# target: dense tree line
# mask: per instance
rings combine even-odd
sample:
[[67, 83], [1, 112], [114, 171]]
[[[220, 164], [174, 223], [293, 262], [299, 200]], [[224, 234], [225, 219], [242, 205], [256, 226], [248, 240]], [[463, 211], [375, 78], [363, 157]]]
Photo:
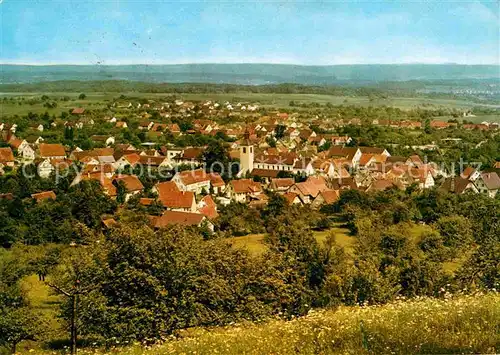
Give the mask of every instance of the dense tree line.
[[[58, 211], [72, 222], [77, 247], [45, 245], [30, 247], [17, 244], [11, 248], [10, 255], [26, 255], [22, 258], [4, 258], [0, 265], [0, 271], [9, 274], [0, 288], [0, 311], [5, 319], [18, 319], [10, 329], [19, 340], [36, 338], [41, 330], [28, 327], [37, 314], [24, 300], [18, 285], [24, 275], [36, 273], [57, 289], [79, 291], [77, 322], [79, 336], [98, 338], [103, 342], [119, 340], [135, 340], [150, 341], [163, 338], [181, 328], [227, 324], [245, 319], [256, 321], [272, 316], [292, 317], [304, 314], [314, 307], [331, 307], [343, 304], [378, 304], [388, 302], [398, 297], [431, 296], [439, 297], [445, 292], [498, 288], [500, 284], [499, 261], [500, 201], [477, 195], [448, 195], [432, 189], [418, 194], [411, 190], [368, 193], [352, 190], [344, 191], [337, 202], [323, 207], [321, 211], [313, 211], [306, 207], [289, 206], [281, 196], [272, 195], [266, 208], [253, 209], [241, 204], [233, 204], [220, 210], [217, 233], [210, 237], [195, 228], [152, 230], [143, 211], [120, 211], [117, 225], [103, 234], [101, 228], [96, 228], [97, 214], [113, 208], [113, 204], [91, 196], [99, 193], [92, 184], [79, 192], [69, 189], [66, 197], [80, 207], [78, 212], [58, 200], [28, 207], [34, 216], [43, 215], [47, 210], [68, 208], [68, 212]], [[332, 219], [339, 219], [351, 230], [354, 246], [350, 252], [336, 244], [334, 233], [322, 245], [313, 236], [314, 229], [327, 227]], [[231, 246], [231, 235], [266, 232], [266, 253], [255, 256]], [[65, 297], [60, 311], [69, 324], [72, 317], [72, 297]], [[444, 268], [445, 263], [460, 259], [462, 265], [452, 273]], [[60, 235], [60, 231], [54, 228], [50, 233]], [[12, 293], [19, 301], [11, 301]]]

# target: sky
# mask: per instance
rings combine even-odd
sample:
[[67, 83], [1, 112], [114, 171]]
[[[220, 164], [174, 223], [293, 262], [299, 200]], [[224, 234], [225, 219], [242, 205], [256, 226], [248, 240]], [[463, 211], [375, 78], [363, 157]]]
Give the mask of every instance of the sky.
[[0, 63], [28, 64], [154, 64], [205, 63], [277, 63], [311, 65], [400, 63], [423, 63], [500, 64], [500, 2], [496, 0], [483, 1], [409, 0], [320, 1], [216, 0], [195, 1], [125, 0], [0, 0]]

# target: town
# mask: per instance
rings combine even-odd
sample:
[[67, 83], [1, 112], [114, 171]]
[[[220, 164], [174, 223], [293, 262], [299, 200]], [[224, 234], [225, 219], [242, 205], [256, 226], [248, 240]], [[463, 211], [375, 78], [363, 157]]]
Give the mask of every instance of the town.
[[[106, 112], [112, 116], [90, 111], [84, 107], [77, 107], [57, 118], [48, 115], [32, 118], [34, 122], [20, 133], [16, 123], [0, 123], [1, 136], [4, 147], [0, 149], [0, 174], [11, 174], [27, 165], [34, 164], [39, 178], [67, 175], [72, 168], [76, 172], [71, 187], [85, 180], [97, 181], [109, 197], [124, 202], [136, 197], [140, 205], [159, 204], [165, 209], [161, 216], [151, 217], [151, 223], [158, 228], [171, 224], [196, 225], [208, 224], [213, 232], [218, 206], [229, 204], [233, 201], [255, 207], [267, 205], [268, 193], [281, 194], [289, 204], [308, 205], [316, 209], [335, 202], [344, 190], [381, 191], [393, 188], [403, 190], [411, 186], [421, 189], [437, 188], [451, 193], [462, 194], [468, 192], [485, 194], [494, 199], [500, 187], [500, 162], [491, 162], [491, 167], [483, 171], [472, 166], [461, 166], [459, 170], [434, 162], [408, 149], [409, 154], [404, 156], [392, 154], [390, 146], [357, 146], [354, 140], [359, 138], [337, 133], [339, 127], [347, 126], [354, 127], [364, 124], [411, 132], [424, 130], [426, 124], [430, 130], [457, 129], [458, 120], [433, 120], [343, 119], [303, 119], [300, 111], [284, 112], [269, 110], [262, 111], [257, 103], [200, 101], [193, 102], [177, 99], [167, 102], [144, 100], [140, 103], [121, 99], [112, 103]], [[483, 131], [495, 136], [499, 130], [499, 122], [461, 123], [460, 130]], [[95, 134], [85, 138], [81, 147], [72, 140], [79, 132], [93, 127], [108, 127], [109, 134]], [[37, 201], [58, 198], [53, 191], [39, 191], [31, 195]], [[146, 174], [160, 176], [147, 190], [140, 178]], [[55, 141], [50, 131], [63, 130], [65, 143]], [[192, 138], [201, 136], [211, 137], [210, 144]], [[13, 198], [12, 194], [4, 189], [2, 198]], [[111, 217], [102, 221], [107, 225], [115, 220]], [[183, 147], [171, 143], [182, 139]], [[436, 144], [422, 147], [436, 149]], [[138, 136], [143, 139], [137, 141], [130, 138]], [[141, 173], [134, 175], [138, 167]]]
[[[454, 290], [488, 290], [498, 286], [494, 274], [498, 257], [498, 203], [500, 195], [499, 126], [496, 109], [476, 106], [465, 108], [429, 104], [404, 107], [387, 106], [383, 97], [364, 105], [353, 102], [359, 98], [346, 98], [335, 104], [304, 101], [274, 95], [253, 99], [240, 93], [232, 100], [208, 93], [194, 99], [187, 94], [126, 94], [104, 95], [92, 93], [7, 95], [0, 102], [4, 110], [0, 124], [0, 290], [17, 295], [24, 303], [7, 303], [0, 325], [9, 331], [2, 344], [23, 349], [48, 347], [55, 338], [68, 343], [66, 329], [70, 329], [71, 351], [75, 352], [79, 339], [118, 351], [132, 338], [146, 346], [187, 328], [231, 324], [236, 321], [305, 317], [316, 309], [363, 305], [383, 305], [405, 297], [447, 297]], [[482, 342], [475, 348], [486, 349]]]

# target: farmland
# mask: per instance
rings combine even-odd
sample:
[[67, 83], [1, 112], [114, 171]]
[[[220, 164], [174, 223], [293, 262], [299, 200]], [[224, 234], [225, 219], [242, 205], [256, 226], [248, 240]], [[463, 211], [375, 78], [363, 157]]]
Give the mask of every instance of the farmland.
[[[474, 107], [498, 108], [500, 105], [480, 104], [472, 101], [421, 97], [400, 97], [376, 98], [365, 96], [339, 96], [316, 94], [251, 93], [245, 92], [202, 94], [187, 93], [169, 94], [131, 92], [119, 93], [108, 93], [96, 92], [86, 93], [86, 98], [82, 100], [78, 99], [79, 93], [69, 92], [38, 92], [34, 93], [0, 93], [0, 98], [24, 98], [25, 102], [12, 101], [0, 101], [0, 117], [24, 114], [29, 111], [40, 114], [46, 112], [57, 115], [64, 111], [67, 111], [75, 107], [85, 107], [89, 109], [101, 109], [105, 108], [120, 95], [131, 98], [160, 100], [162, 98], [175, 96], [184, 100], [191, 100], [196, 101], [211, 100], [223, 102], [252, 102], [264, 107], [270, 108], [291, 109], [290, 102], [308, 105], [311, 104], [330, 105], [352, 105], [362, 107], [373, 107], [388, 106], [408, 110], [417, 108], [434, 109], [442, 108], [463, 109], [470, 109]], [[65, 97], [70, 100], [64, 101], [57, 101], [58, 105], [54, 108], [45, 108], [42, 102], [28, 103], [30, 99], [40, 98], [43, 94], [55, 99]], [[500, 115], [491, 115], [468, 117], [467, 119], [478, 123], [485, 120], [493, 122], [500, 122]]]

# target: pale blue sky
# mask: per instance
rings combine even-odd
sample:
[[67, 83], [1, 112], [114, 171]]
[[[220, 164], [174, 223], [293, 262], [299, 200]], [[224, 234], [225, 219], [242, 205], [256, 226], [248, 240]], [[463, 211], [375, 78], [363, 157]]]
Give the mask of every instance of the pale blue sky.
[[235, 63], [240, 62], [314, 64], [425, 63], [499, 64], [500, 50], [499, 1], [493, 1], [295, 1], [214, 1], [106, 0], [54, 0], [0, 0], [1, 26], [0, 63], [56, 64], [66, 63], [81, 64], [119, 64], [142, 63], [146, 64], [191, 63]]

